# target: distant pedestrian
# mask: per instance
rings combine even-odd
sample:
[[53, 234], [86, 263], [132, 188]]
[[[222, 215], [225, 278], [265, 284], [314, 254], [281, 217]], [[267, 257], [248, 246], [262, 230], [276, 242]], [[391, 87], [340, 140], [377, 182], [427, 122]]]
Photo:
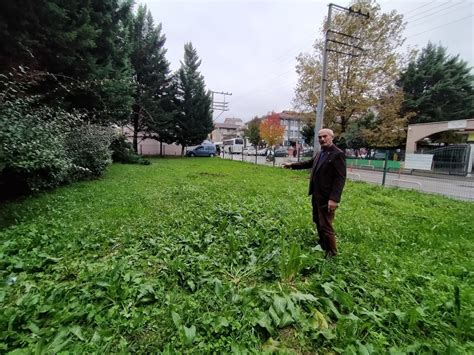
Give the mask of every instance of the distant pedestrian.
[[316, 226], [319, 237], [319, 243], [326, 254], [327, 258], [335, 256], [337, 252], [335, 233], [332, 224], [335, 216], [335, 212], [340, 201], [346, 178], [346, 165], [344, 152], [338, 148], [333, 144], [334, 132], [329, 129], [323, 129], [318, 132], [318, 139], [321, 146], [321, 151], [314, 156], [311, 160], [295, 163], [283, 163], [282, 167], [290, 169], [306, 169], [311, 168], [311, 175], [309, 189], [309, 193], [312, 197], [313, 216], [313, 220]]

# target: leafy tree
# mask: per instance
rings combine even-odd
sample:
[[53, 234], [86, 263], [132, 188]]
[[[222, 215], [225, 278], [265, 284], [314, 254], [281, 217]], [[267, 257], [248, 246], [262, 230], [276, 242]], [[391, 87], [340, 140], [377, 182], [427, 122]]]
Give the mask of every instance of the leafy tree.
[[176, 81], [177, 94], [179, 102], [179, 113], [175, 115], [175, 124], [176, 142], [182, 146], [182, 156], [186, 146], [198, 144], [202, 142], [213, 129], [213, 124], [211, 106], [212, 104], [210, 92], [206, 92], [204, 79], [198, 70], [201, 63], [196, 50], [190, 42], [184, 45], [184, 59], [175, 77]]
[[302, 128], [301, 133], [302, 136], [307, 145], [313, 146], [314, 142], [315, 130], [314, 122], [306, 122]]
[[268, 116], [261, 122], [260, 127], [260, 134], [262, 138], [269, 146], [274, 147], [278, 143], [282, 141], [284, 133], [284, 127], [280, 125], [280, 119], [278, 114], [274, 113]]
[[174, 136], [170, 133], [173, 123], [173, 116], [175, 107], [173, 103], [172, 79], [170, 73], [169, 62], [165, 59], [166, 50], [164, 46], [166, 38], [161, 32], [162, 28], [161, 24], [155, 27], [152, 15], [146, 6], [140, 5], [134, 18], [131, 34], [132, 49], [131, 60], [135, 74], [134, 78], [136, 83], [132, 119], [131, 119], [133, 134], [133, 149], [137, 152], [139, 132], [144, 132], [146, 137], [155, 139], [159, 141], [171, 142]]
[[467, 119], [472, 118], [474, 114], [474, 78], [466, 62], [459, 59], [459, 56], [451, 57], [446, 54], [446, 48], [428, 43], [419, 56], [410, 62], [406, 70], [402, 73], [399, 83], [405, 94], [405, 99], [402, 110], [404, 113], [415, 112], [415, 116], [411, 118], [410, 123], [420, 123]]
[[[331, 28], [334, 32], [330, 33], [330, 39], [335, 41], [349, 43], [363, 47], [365, 51], [361, 52], [341, 44], [333, 42], [329, 42], [329, 49], [345, 53], [350, 52], [359, 57], [333, 52], [328, 52], [327, 88], [325, 109], [324, 126], [332, 129], [339, 134], [344, 133], [350, 123], [361, 118], [367, 111], [379, 98], [381, 90], [397, 80], [402, 58], [396, 51], [403, 44], [402, 33], [405, 26], [402, 20], [402, 16], [393, 11], [389, 13], [382, 13], [379, 5], [374, 0], [360, 0], [353, 3], [352, 8], [370, 14], [369, 20], [342, 12], [335, 12], [332, 18]], [[295, 104], [305, 110], [316, 110], [320, 88], [320, 77], [322, 70], [322, 55], [325, 39], [320, 37], [314, 44], [314, 52], [310, 54], [300, 54], [297, 59], [298, 63], [296, 68], [299, 76], [296, 91]], [[361, 39], [357, 41], [352, 38], [340, 35], [335, 32], [343, 33]], [[324, 34], [327, 28], [327, 22], [323, 28]]]
[[350, 123], [346, 131], [343, 136], [346, 142], [348, 147], [356, 149], [363, 148], [376, 148], [399, 147], [405, 144], [408, 120], [414, 113], [410, 113], [403, 115], [400, 111], [403, 98], [403, 92], [398, 89], [391, 88], [384, 93], [373, 107], [367, 112], [365, 116], [357, 121]]
[[261, 120], [257, 117], [256, 117], [250, 121], [247, 126], [248, 128], [244, 131], [245, 136], [254, 147], [258, 147], [261, 143], [260, 130], [260, 124]]
[[362, 148], [366, 148], [370, 147], [366, 140], [364, 135], [363, 130], [368, 127], [365, 123], [375, 121], [375, 114], [371, 111], [369, 111], [366, 116], [362, 119], [355, 122], [351, 122], [348, 126], [344, 135], [345, 141], [348, 148], [358, 149]]
[[75, 0], [68, 1], [52, 0], [27, 0], [19, 2], [6, 0], [0, 4], [0, 40], [2, 44], [0, 51], [0, 72], [6, 73], [19, 66], [28, 67], [36, 73], [42, 73], [41, 83], [33, 93], [41, 93], [43, 102], [49, 105], [60, 106], [68, 111], [78, 109], [87, 114], [83, 116], [89, 121], [105, 123], [116, 122], [128, 116], [131, 105], [132, 85], [130, 78], [129, 50], [126, 39], [127, 24], [130, 19], [132, 1], [102, 0], [93, 0], [86, 2]]
[[410, 112], [403, 115], [400, 111], [403, 100], [403, 92], [400, 90], [389, 90], [384, 93], [375, 106], [375, 112], [371, 119], [365, 121], [365, 126], [362, 132], [367, 147], [399, 147], [405, 144], [407, 131], [408, 121], [414, 114]]

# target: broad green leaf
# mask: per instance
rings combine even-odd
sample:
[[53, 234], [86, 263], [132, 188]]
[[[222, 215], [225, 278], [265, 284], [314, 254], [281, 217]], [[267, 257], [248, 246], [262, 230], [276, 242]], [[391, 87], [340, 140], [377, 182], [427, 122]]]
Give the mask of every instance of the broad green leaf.
[[70, 328], [70, 332], [80, 339], [80, 340], [84, 341], [85, 340], [82, 334], [81, 327], [77, 325], [74, 326]]
[[313, 313], [312, 324], [315, 329], [328, 329], [328, 323], [325, 317], [322, 313], [317, 310], [316, 309]]
[[286, 309], [286, 305], [287, 303], [285, 299], [285, 298], [275, 295], [273, 298], [273, 307], [277, 313], [278, 314], [280, 315], [284, 313]]
[[285, 312], [281, 318], [280, 320], [279, 327], [282, 328], [287, 326], [295, 322], [291, 315], [287, 312]]
[[223, 293], [223, 287], [221, 281], [219, 279], [215, 279], [215, 293], [218, 297], [222, 297]]
[[270, 307], [268, 311], [268, 313], [270, 316], [274, 324], [278, 325], [280, 322], [280, 318], [276, 312], [275, 311], [273, 307]]
[[185, 343], [188, 345], [192, 343], [196, 335], [196, 328], [193, 324], [192, 326], [188, 328], [189, 327], [183, 326], [183, 327], [185, 338]]
[[181, 318], [179, 314], [173, 311], [171, 313], [173, 321], [176, 327], [179, 328], [182, 324]]
[[306, 294], [299, 292], [295, 292], [290, 294], [292, 299], [293, 299], [297, 301], [306, 301], [313, 302], [317, 301], [317, 298], [311, 294]]

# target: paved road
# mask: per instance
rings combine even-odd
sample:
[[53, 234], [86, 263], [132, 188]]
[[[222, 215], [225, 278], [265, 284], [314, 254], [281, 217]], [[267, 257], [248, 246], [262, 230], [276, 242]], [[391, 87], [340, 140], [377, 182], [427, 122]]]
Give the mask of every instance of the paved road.
[[[474, 178], [456, 177], [451, 176], [427, 177], [391, 173], [387, 173], [386, 180], [386, 186], [398, 187], [398, 188], [419, 190], [424, 192], [444, 195], [456, 199], [463, 200], [474, 201]], [[373, 171], [362, 169], [354, 169], [348, 169], [348, 178], [355, 181], [362, 181], [382, 185], [383, 172], [379, 171]], [[275, 166], [279, 166], [284, 162], [294, 162], [298, 159], [290, 157], [283, 158], [277, 157], [275, 162]], [[274, 166], [272, 162], [267, 162], [263, 156], [257, 156], [257, 164], [270, 166]], [[226, 154], [224, 158], [238, 161], [242, 161], [242, 155], [232, 155]], [[247, 156], [243, 155], [243, 160], [251, 163], [255, 163], [255, 156]]]
[[[386, 185], [391, 186], [408, 189], [413, 189], [429, 193], [441, 194], [447, 196], [457, 199], [474, 201], [474, 178], [469, 179], [461, 177], [457, 179], [451, 177], [447, 178], [439, 177], [425, 177], [391, 173], [387, 173], [386, 178]], [[352, 171], [348, 171], [348, 179], [363, 181], [381, 185], [383, 177], [383, 172], [377, 171], [370, 171], [358, 169], [353, 169]]]

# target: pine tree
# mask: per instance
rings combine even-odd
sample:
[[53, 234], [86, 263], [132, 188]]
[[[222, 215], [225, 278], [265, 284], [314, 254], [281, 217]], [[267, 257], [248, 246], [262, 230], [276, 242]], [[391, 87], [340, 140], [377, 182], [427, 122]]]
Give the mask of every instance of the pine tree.
[[144, 132], [146, 137], [169, 143], [175, 140], [172, 129], [174, 116], [176, 107], [175, 103], [169, 64], [165, 56], [166, 52], [164, 46], [166, 38], [162, 31], [161, 23], [155, 26], [151, 13], [142, 4], [138, 9], [133, 22], [132, 35], [132, 51], [131, 60], [135, 75], [136, 88], [134, 98], [133, 112], [131, 121], [133, 129], [133, 148], [137, 153], [138, 139], [138, 132]]
[[468, 119], [474, 117], [474, 77], [471, 73], [467, 63], [459, 59], [459, 56], [449, 57], [446, 53], [446, 48], [428, 43], [416, 60], [410, 62], [407, 68], [402, 74], [399, 83], [405, 93], [405, 100], [403, 106], [403, 113], [413, 112], [417, 113], [410, 121], [410, 123], [420, 123]]
[[102, 123], [114, 122], [127, 116], [131, 105], [131, 89], [129, 53], [126, 37], [127, 23], [130, 19], [132, 1], [102, 0], [91, 0], [87, 2], [76, 0], [67, 1], [53, 0], [30, 0], [20, 1], [6, 0], [0, 4], [0, 40], [2, 44], [0, 51], [0, 72], [9, 72], [20, 66], [27, 68], [25, 76], [30, 75], [35, 85], [34, 93], [42, 95], [43, 102], [49, 105], [57, 105], [69, 110], [77, 109], [84, 113], [89, 121], [98, 121]]
[[176, 116], [176, 143], [182, 145], [182, 156], [186, 146], [191, 145], [199, 144], [206, 138], [213, 128], [213, 124], [211, 108], [212, 104], [210, 92], [206, 92], [204, 79], [198, 70], [201, 63], [196, 50], [190, 42], [184, 45], [184, 60], [181, 64], [176, 76], [176, 80], [177, 90], [180, 108], [179, 112]]

